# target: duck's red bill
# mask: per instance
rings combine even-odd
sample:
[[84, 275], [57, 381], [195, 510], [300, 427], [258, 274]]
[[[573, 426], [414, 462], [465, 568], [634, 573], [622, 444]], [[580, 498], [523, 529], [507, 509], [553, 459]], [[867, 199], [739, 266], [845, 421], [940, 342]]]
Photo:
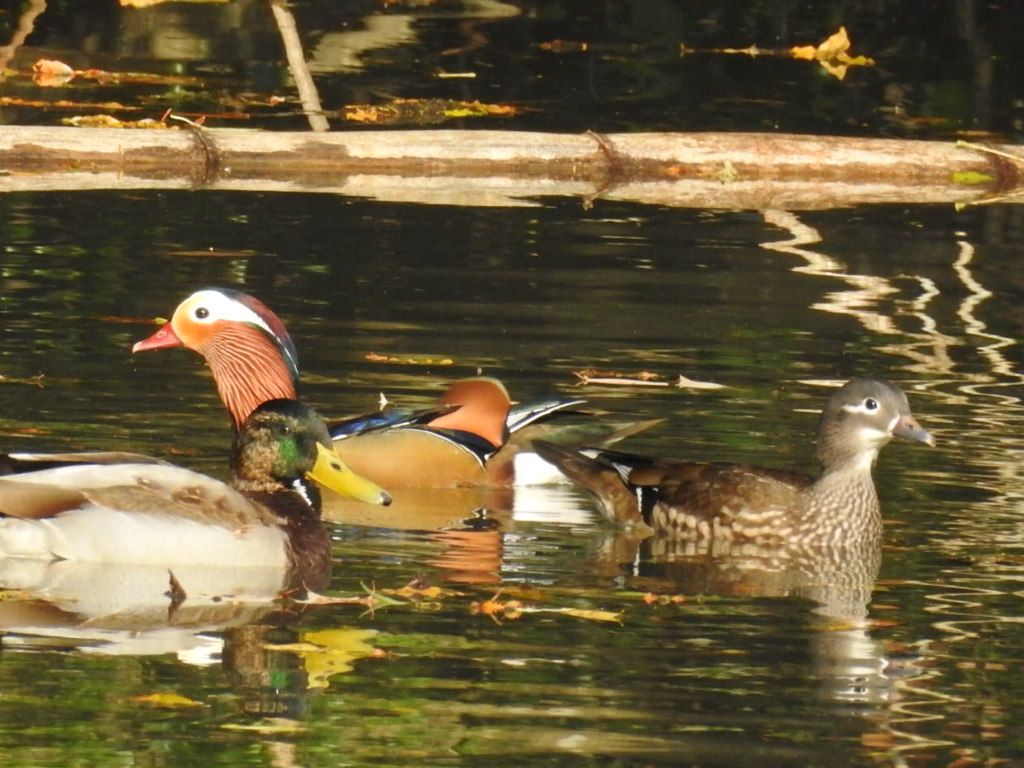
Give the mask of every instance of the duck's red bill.
[[170, 323], [167, 323], [149, 337], [134, 344], [132, 348], [133, 353], [143, 351], [173, 347], [182, 345], [182, 342], [172, 328]]

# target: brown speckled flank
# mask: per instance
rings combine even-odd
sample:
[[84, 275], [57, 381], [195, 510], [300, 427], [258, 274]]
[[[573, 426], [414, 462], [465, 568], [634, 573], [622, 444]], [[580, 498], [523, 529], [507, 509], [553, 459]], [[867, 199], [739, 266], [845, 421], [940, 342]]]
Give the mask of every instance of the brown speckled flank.
[[882, 523], [871, 471], [880, 449], [895, 436], [933, 445], [935, 440], [913, 418], [905, 393], [890, 383], [868, 379], [853, 379], [832, 394], [823, 411], [819, 426], [817, 455], [824, 471], [816, 480], [799, 474], [753, 466], [675, 462], [604, 450], [571, 451], [547, 443], [536, 446], [539, 454], [559, 467], [565, 474], [591, 491], [606, 517], [620, 526], [673, 539], [694, 553], [727, 554], [739, 545], [769, 548], [795, 548], [855, 545], [879, 537]]

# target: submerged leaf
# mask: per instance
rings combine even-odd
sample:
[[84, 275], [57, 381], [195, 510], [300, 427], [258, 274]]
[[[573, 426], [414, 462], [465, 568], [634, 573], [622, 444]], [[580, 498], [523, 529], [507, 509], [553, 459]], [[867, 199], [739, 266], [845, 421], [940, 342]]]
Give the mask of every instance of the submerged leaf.
[[297, 653], [302, 659], [307, 675], [307, 687], [311, 689], [328, 688], [330, 676], [352, 671], [354, 662], [361, 658], [375, 657], [380, 655], [378, 649], [367, 641], [377, 635], [377, 631], [368, 629], [340, 628], [311, 631], [302, 634], [302, 641], [290, 644], [268, 645], [268, 649]]
[[200, 707], [205, 706], [203, 703], [174, 693], [155, 693], [151, 694], [134, 696], [131, 700], [137, 703], [166, 708]]

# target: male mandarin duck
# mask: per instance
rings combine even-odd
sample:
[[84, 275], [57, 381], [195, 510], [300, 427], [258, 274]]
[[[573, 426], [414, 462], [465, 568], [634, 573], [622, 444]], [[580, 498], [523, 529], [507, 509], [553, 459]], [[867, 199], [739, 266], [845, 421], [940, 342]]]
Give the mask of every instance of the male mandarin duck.
[[[129, 463], [90, 464], [74, 458], [67, 464], [0, 477], [0, 563], [12, 558], [162, 566], [178, 576], [186, 568], [235, 569], [242, 587], [247, 573], [270, 569], [280, 574], [282, 588], [305, 586], [317, 589], [325, 585], [331, 558], [329, 536], [320, 519], [320, 494], [314, 482], [345, 493], [349, 482], [344, 465], [332, 449], [327, 427], [314, 410], [294, 400], [273, 400], [260, 405], [241, 425], [232, 447], [230, 481], [226, 484], [195, 472], [150, 459]], [[180, 585], [187, 593], [191, 585], [183, 578]]]
[[792, 472], [742, 465], [678, 462], [604, 450], [570, 450], [537, 441], [536, 451], [593, 494], [604, 516], [623, 527], [691, 543], [688, 551], [726, 554], [744, 544], [767, 549], [802, 549], [824, 546], [851, 546], [880, 537], [882, 522], [871, 470], [881, 448], [895, 436], [933, 445], [935, 440], [913, 417], [905, 394], [898, 387], [883, 381], [860, 378], [849, 381], [829, 397], [819, 422], [817, 455], [823, 470], [817, 480]]
[[[337, 452], [354, 471], [387, 488], [416, 488], [511, 484], [515, 478], [512, 457], [520, 446], [508, 443], [509, 433], [559, 411], [582, 403], [578, 400], [557, 400], [513, 411], [507, 389], [494, 378], [478, 377], [454, 382], [435, 408], [394, 421], [380, 416], [335, 423], [332, 427]], [[225, 289], [203, 289], [192, 294], [177, 306], [170, 321], [149, 337], [133, 345], [132, 352], [182, 346], [200, 353], [209, 365], [219, 393], [237, 428], [253, 408], [266, 399], [297, 396], [299, 374], [296, 349], [282, 321], [263, 303], [247, 294]]]

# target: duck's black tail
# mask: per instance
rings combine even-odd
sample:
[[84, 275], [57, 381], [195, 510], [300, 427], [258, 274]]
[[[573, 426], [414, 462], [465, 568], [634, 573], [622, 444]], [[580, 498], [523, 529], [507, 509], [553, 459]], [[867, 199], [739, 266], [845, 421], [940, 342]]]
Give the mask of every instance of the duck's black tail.
[[613, 464], [602, 461], [602, 451], [585, 449], [581, 450], [571, 449], [543, 440], [534, 440], [533, 447], [540, 457], [556, 466], [566, 476], [589, 491], [598, 503], [598, 507], [606, 519], [619, 526], [645, 532], [650, 530], [642, 518], [638, 499], [619, 471]]

